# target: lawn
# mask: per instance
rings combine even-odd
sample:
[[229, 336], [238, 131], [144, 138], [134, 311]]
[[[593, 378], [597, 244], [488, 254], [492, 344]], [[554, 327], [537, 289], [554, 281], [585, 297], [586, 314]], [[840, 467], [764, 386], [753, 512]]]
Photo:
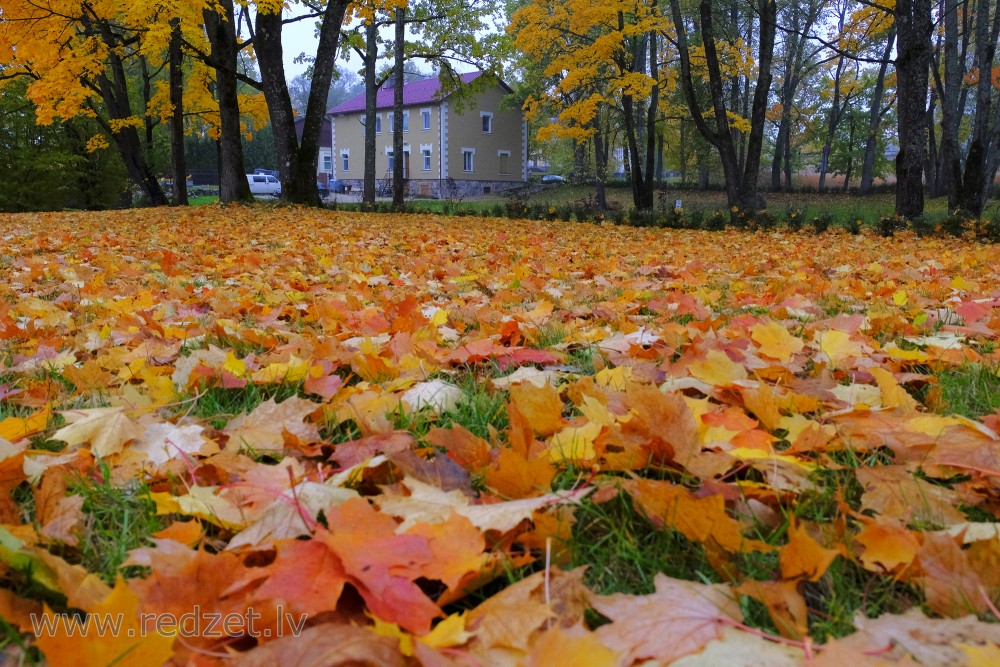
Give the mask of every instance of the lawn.
[[[875, 233], [711, 232], [420, 214], [392, 215], [282, 208], [205, 207], [146, 211], [5, 216], [0, 262], [2, 368], [0, 372], [0, 636], [5, 658], [56, 665], [234, 664], [290, 664], [320, 655], [379, 664], [764, 664], [991, 664], [1000, 647], [1000, 485], [1000, 291], [995, 246], [955, 238], [879, 237]], [[118, 631], [96, 632], [107, 619], [119, 619]]]

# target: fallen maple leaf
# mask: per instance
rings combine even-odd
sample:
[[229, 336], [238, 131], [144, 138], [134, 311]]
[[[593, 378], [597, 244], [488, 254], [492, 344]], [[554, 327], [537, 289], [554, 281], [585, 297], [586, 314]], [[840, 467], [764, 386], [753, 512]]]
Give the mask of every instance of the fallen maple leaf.
[[779, 561], [782, 578], [786, 580], [794, 580], [803, 579], [809, 581], [817, 581], [821, 578], [835, 558], [843, 554], [841, 549], [828, 549], [819, 544], [806, 530], [804, 526], [800, 524], [792, 527], [789, 531], [789, 542], [779, 550]]
[[[66, 616], [61, 617], [62, 622], [55, 622], [55, 633], [40, 633], [36, 640], [37, 646], [45, 653], [47, 663], [55, 667], [104, 667], [108, 665], [127, 667], [144, 667], [166, 663], [173, 654], [174, 637], [172, 633], [144, 632], [138, 610], [138, 597], [119, 577], [114, 587], [104, 599], [85, 610], [91, 614], [82, 621]], [[60, 618], [47, 607], [43, 613], [55, 621]], [[116, 624], [113, 631], [108, 631], [104, 625], [110, 620]], [[70, 629], [70, 623], [77, 620], [81, 624]]]
[[327, 623], [308, 627], [296, 636], [285, 636], [257, 647], [239, 655], [239, 664], [244, 667], [271, 667], [278, 664], [288, 667], [355, 667], [361, 665], [377, 665], [381, 667], [402, 667], [407, 663], [398, 649], [398, 641], [389, 637], [382, 637], [369, 630], [346, 624]]
[[591, 601], [594, 609], [609, 619], [611, 623], [599, 627], [595, 632], [596, 637], [605, 645], [624, 654], [624, 665], [644, 659], [654, 659], [666, 664], [700, 650], [711, 641], [721, 639], [724, 627], [743, 621], [739, 605], [728, 586], [708, 585], [673, 579], [659, 572], [654, 579], [655, 592], [645, 596], [618, 594], [607, 596], [591, 595]]
[[70, 447], [89, 443], [96, 456], [104, 458], [121, 452], [125, 443], [143, 436], [143, 428], [129, 416], [125, 408], [116, 407], [66, 411], [62, 413], [68, 424], [54, 432], [52, 439], [65, 441]]
[[260, 404], [251, 412], [235, 418], [228, 423], [224, 432], [229, 438], [226, 448], [231, 450], [246, 448], [259, 454], [274, 454], [283, 451], [288, 441], [297, 444], [308, 444], [320, 440], [319, 431], [315, 425], [304, 421], [310, 414], [318, 409], [318, 405], [310, 401], [296, 397], [290, 397], [278, 405], [273, 398]]

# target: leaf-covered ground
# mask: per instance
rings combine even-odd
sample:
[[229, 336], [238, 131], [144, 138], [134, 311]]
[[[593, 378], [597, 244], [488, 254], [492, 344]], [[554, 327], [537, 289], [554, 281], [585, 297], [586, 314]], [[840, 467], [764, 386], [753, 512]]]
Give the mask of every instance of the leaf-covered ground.
[[[997, 336], [1000, 331], [1000, 276], [995, 247], [907, 236], [705, 233], [568, 224], [209, 207], [205, 209], [5, 216], [0, 244], [0, 578], [0, 629], [6, 657], [68, 665], [241, 664], [513, 665], [750, 664], [996, 664], [1000, 657], [1000, 428]], [[122, 626], [100, 634], [98, 624], [117, 618]]]

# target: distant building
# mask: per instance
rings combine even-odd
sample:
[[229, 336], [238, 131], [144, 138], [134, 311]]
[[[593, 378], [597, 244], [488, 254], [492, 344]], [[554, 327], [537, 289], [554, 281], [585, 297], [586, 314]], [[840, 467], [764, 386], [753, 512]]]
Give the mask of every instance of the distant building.
[[[321, 127], [317, 168], [317, 182], [327, 185], [332, 178], [333, 169], [332, 132], [332, 128], [330, 122], [324, 122]], [[300, 117], [295, 122], [295, 128], [297, 137], [300, 142], [303, 135], [304, 117]]]
[[[407, 83], [403, 88], [403, 171], [410, 196], [431, 197], [465, 196], [501, 191], [522, 184], [527, 178], [527, 127], [520, 109], [501, 109], [501, 101], [513, 91], [502, 82], [481, 92], [475, 100], [466, 103], [460, 114], [449, 101], [449, 95], [442, 96], [440, 80], [435, 77]], [[330, 132], [331, 177], [349, 185], [356, 190], [363, 187], [365, 120], [365, 95], [361, 94], [329, 110]], [[378, 91], [374, 131], [376, 135], [376, 178], [383, 184], [392, 178], [394, 125], [392, 112], [394, 91], [391, 87]], [[469, 83], [481, 76], [480, 71], [461, 75], [463, 83]]]

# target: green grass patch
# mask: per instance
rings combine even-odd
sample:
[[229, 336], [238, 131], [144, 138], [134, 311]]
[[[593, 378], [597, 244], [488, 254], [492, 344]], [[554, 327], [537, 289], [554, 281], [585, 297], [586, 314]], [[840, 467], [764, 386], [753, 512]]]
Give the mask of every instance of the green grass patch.
[[456, 424], [465, 428], [480, 438], [490, 440], [492, 435], [505, 431], [509, 425], [507, 410], [508, 392], [490, 389], [487, 378], [478, 380], [472, 372], [466, 372], [456, 377], [446, 377], [440, 378], [458, 386], [464, 394], [454, 408], [436, 414], [431, 410], [427, 409], [405, 413], [398, 411], [391, 416], [396, 429], [407, 430], [419, 439], [426, 435], [432, 427], [448, 428]]
[[80, 563], [89, 571], [98, 575], [109, 584], [113, 584], [119, 572], [126, 577], [137, 576], [142, 572], [141, 568], [120, 568], [130, 550], [146, 545], [151, 534], [165, 527], [167, 518], [156, 515], [156, 507], [144, 482], [133, 480], [120, 487], [111, 483], [109, 467], [102, 463], [99, 469], [93, 471], [100, 477], [84, 477], [70, 487], [70, 493], [83, 496], [84, 500], [82, 509], [85, 519], [85, 529], [82, 533], [79, 548]]
[[938, 375], [938, 384], [940, 388], [940, 399], [938, 411], [947, 414], [956, 414], [972, 418], [977, 418], [991, 413], [1000, 407], [1000, 378], [997, 367], [980, 364], [967, 364], [947, 370]]
[[868, 572], [855, 563], [843, 558], [836, 558], [825, 574], [816, 582], [806, 582], [803, 586], [803, 592], [809, 611], [809, 625], [811, 638], [821, 643], [833, 638], [845, 636], [856, 631], [852, 620], [860, 612], [868, 618], [875, 618], [884, 614], [900, 614], [922, 603], [922, 594], [915, 588], [891, 577]]
[[202, 206], [217, 203], [220, 198], [216, 195], [199, 195], [201, 196], [189, 197], [188, 202], [190, 206]]
[[659, 529], [633, 507], [632, 498], [621, 492], [615, 499], [599, 504], [585, 499], [578, 508], [570, 545], [572, 566], [589, 565], [585, 580], [589, 587], [600, 593], [648, 594], [654, 591], [653, 577], [660, 572], [676, 578], [698, 581], [704, 583], [721, 581], [710, 565], [702, 545], [692, 542], [673, 529]]
[[300, 384], [282, 384], [263, 385], [249, 384], [242, 388], [210, 387], [199, 393], [193, 403], [181, 402], [180, 411], [208, 421], [214, 429], [223, 429], [230, 419], [253, 410], [261, 404], [272, 398], [278, 403], [299, 394]]

